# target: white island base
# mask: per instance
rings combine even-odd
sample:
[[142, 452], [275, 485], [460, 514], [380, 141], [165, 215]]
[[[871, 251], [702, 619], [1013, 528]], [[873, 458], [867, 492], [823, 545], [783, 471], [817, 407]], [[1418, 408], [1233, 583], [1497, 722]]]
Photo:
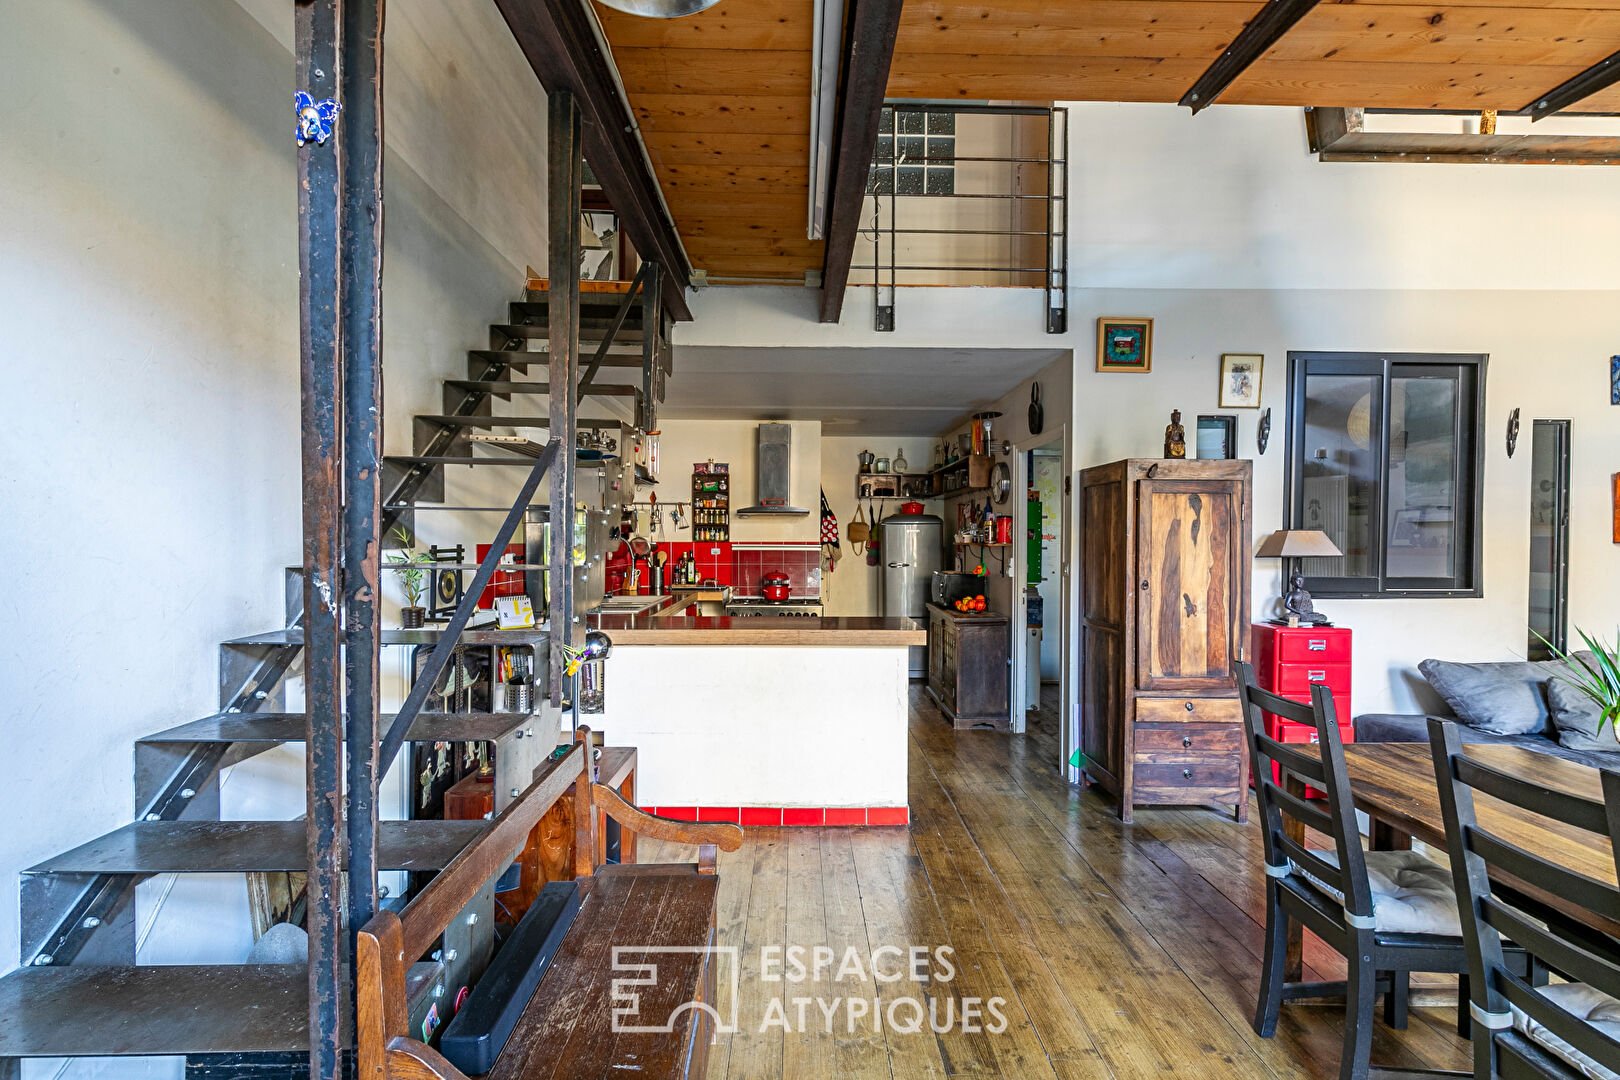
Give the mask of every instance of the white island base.
[[742, 825], [902, 825], [907, 823], [908, 653], [905, 645], [886, 646], [617, 644], [606, 662], [605, 713], [588, 718], [591, 727], [604, 730], [608, 744], [638, 748], [637, 804], [653, 813], [690, 820], [735, 821]]

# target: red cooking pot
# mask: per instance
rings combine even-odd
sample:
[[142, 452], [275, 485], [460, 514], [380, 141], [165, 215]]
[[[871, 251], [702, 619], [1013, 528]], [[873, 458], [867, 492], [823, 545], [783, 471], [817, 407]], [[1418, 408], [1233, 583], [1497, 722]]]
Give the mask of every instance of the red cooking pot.
[[761, 592], [764, 599], [772, 601], [784, 601], [789, 599], [790, 593], [790, 579], [785, 573], [774, 572], [765, 575], [761, 582]]

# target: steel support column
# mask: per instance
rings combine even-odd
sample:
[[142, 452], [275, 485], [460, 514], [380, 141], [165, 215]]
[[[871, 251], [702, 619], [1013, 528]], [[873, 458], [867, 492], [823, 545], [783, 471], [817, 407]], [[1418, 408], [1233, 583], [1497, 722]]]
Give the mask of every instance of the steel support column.
[[376, 915], [378, 900], [377, 857], [380, 622], [379, 607], [382, 429], [381, 308], [383, 222], [382, 161], [383, 34], [386, 0], [346, 0], [343, 7], [341, 80], [343, 169], [342, 178], [343, 474], [344, 478], [343, 559], [346, 813], [348, 949], [353, 949], [353, 932]]
[[[341, 634], [339, 623], [341, 547], [341, 358], [339, 238], [341, 191], [338, 133], [321, 144], [309, 142], [298, 151], [298, 200], [301, 344], [301, 430], [306, 728], [306, 813], [311, 1080], [340, 1080], [339, 1016], [347, 996], [343, 988], [344, 946], [340, 896], [342, 803]], [[295, 21], [297, 85], [318, 101], [339, 95], [339, 0], [296, 0]]]
[[653, 262], [647, 265], [648, 278], [641, 297], [643, 345], [642, 415], [638, 417], [638, 424], [644, 431], [657, 429], [658, 397], [661, 379], [659, 350], [663, 339], [662, 272], [659, 263]]
[[564, 684], [562, 647], [577, 645], [581, 637], [574, 610], [573, 523], [574, 519], [578, 362], [581, 193], [583, 171], [580, 109], [572, 92], [553, 88], [548, 95], [548, 327], [549, 435], [561, 445], [551, 469], [549, 595], [550, 649], [549, 687], [553, 705], [561, 705]]

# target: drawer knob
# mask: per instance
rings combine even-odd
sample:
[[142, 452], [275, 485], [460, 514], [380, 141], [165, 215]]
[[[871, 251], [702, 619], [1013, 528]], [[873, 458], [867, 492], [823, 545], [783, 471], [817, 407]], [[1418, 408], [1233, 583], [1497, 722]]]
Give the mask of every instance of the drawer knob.
[[1190, 736], [1184, 736], [1182, 740], [1182, 744], [1185, 749], [1191, 747], [1192, 743]]
[[1193, 775], [1193, 772], [1191, 768], [1185, 768], [1182, 773], [1183, 777], [1187, 779], [1191, 779]]
[[1195, 711], [1195, 706], [1193, 702], [1189, 701], [1184, 704], [1185, 710], [1189, 712]]

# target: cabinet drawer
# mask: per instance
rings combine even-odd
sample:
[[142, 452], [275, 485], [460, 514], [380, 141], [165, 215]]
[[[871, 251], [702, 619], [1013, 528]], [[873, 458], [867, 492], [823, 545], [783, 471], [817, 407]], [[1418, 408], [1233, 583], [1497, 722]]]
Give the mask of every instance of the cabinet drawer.
[[1334, 693], [1336, 697], [1349, 694], [1351, 690], [1351, 665], [1347, 663], [1287, 663], [1277, 665], [1275, 693], [1304, 701], [1309, 701], [1310, 687], [1315, 684], [1324, 685]]
[[1237, 698], [1159, 698], [1137, 697], [1135, 701], [1135, 720], [1139, 723], [1176, 723], [1199, 722], [1229, 724], [1241, 724], [1241, 708]]
[[1134, 728], [1135, 762], [1145, 764], [1205, 760], [1211, 758], [1227, 758], [1242, 752], [1242, 729], [1239, 725], [1198, 723], [1139, 724]]
[[1233, 801], [1240, 797], [1242, 773], [1241, 757], [1235, 753], [1223, 757], [1195, 762], [1165, 763], [1135, 763], [1134, 768], [1135, 801], [1192, 802], [1224, 796]]
[[1351, 659], [1351, 635], [1343, 630], [1313, 631], [1290, 629], [1277, 634], [1277, 660], [1282, 663], [1349, 663]]

